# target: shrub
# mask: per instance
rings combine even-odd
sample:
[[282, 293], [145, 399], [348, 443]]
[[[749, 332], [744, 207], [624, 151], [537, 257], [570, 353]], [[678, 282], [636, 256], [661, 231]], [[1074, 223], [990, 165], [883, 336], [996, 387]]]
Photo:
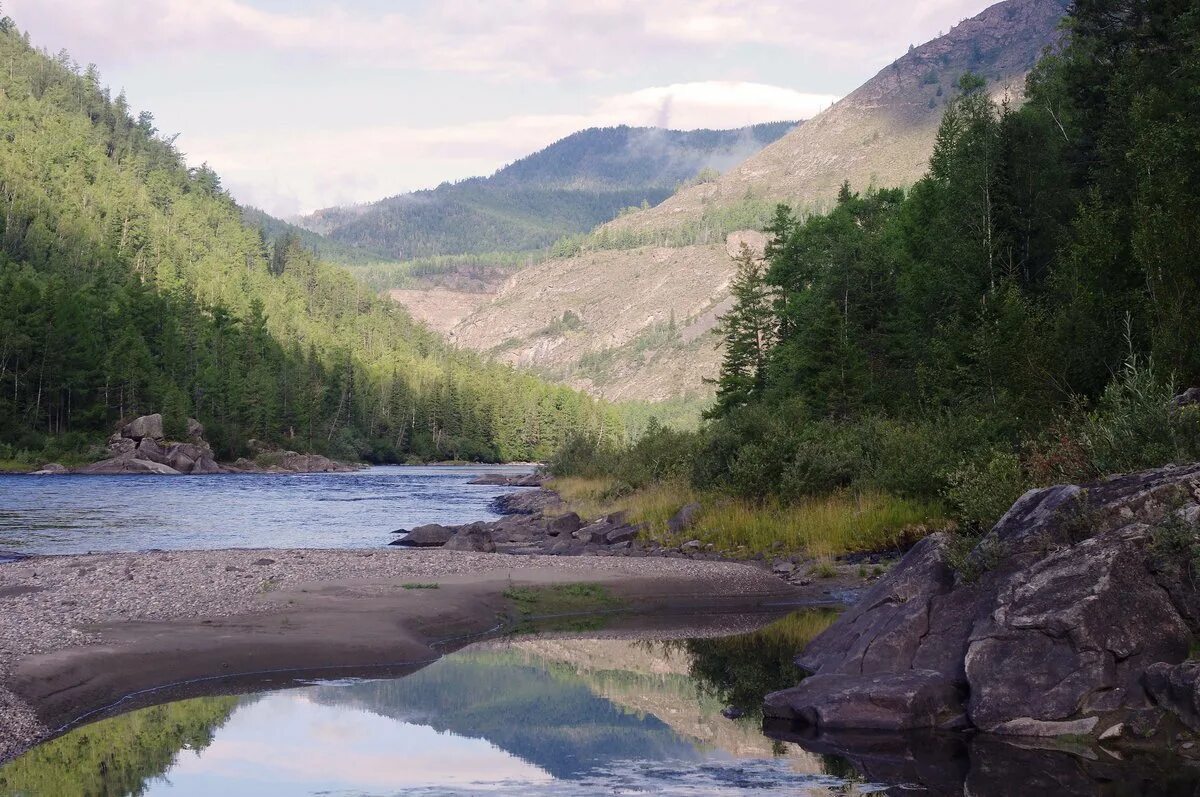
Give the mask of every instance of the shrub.
[[946, 499], [956, 520], [966, 528], [981, 532], [993, 526], [1027, 489], [1027, 483], [1018, 457], [1009, 451], [993, 450], [983, 460], [966, 462], [948, 477], [949, 486], [946, 491]]

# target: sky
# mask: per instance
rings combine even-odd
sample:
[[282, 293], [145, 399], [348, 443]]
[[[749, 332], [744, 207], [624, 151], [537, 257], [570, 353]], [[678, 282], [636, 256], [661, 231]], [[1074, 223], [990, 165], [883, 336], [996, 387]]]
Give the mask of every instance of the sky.
[[622, 124], [663, 126], [681, 129], [737, 127], [760, 122], [811, 118], [905, 52], [986, 8], [987, 0], [443, 0], [3, 0], [3, 7], [41, 48], [68, 51], [80, 65], [95, 63], [112, 91], [125, 90], [132, 109], [152, 111], [162, 133], [179, 136], [176, 143], [192, 165], [208, 162], [238, 200], [289, 217], [327, 206], [364, 202], [475, 175], [483, 175], [586, 127]]

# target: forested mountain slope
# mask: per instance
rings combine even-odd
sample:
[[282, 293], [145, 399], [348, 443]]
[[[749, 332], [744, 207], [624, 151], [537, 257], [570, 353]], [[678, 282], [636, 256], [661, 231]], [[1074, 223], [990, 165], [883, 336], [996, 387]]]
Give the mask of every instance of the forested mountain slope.
[[480, 177], [385, 199], [369, 205], [321, 210], [299, 221], [303, 226], [347, 246], [377, 251], [397, 260], [449, 255], [523, 251], [545, 248], [563, 236], [584, 233], [631, 207], [654, 205], [671, 195], [682, 183], [698, 178], [709, 179], [786, 134], [795, 123], [780, 122], [727, 131], [704, 130], [682, 131], [632, 127], [594, 128], [573, 134], [486, 177]]
[[[907, 53], [851, 95], [715, 180], [689, 187], [655, 208], [627, 214], [572, 244], [573, 255], [543, 262], [514, 273], [495, 298], [458, 324], [452, 332], [457, 343], [498, 354], [503, 361], [524, 364], [603, 396], [654, 400], [712, 394], [704, 379], [716, 377], [720, 340], [711, 333], [714, 312], [727, 308], [741, 234], [726, 242], [728, 232], [766, 226], [777, 202], [785, 201], [803, 211], [833, 200], [847, 178], [857, 190], [911, 184], [926, 172], [944, 110], [960, 93], [956, 82], [968, 70], [985, 78], [989, 95], [1020, 94], [1025, 77], [1047, 45], [1056, 40], [1067, 0], [1007, 0], [960, 24], [953, 31]], [[547, 322], [566, 316], [578, 319], [570, 328]], [[685, 338], [668, 332], [672, 328], [691, 331]], [[597, 268], [612, 278], [596, 279]]]
[[65, 54], [53, 58], [34, 49], [8, 18], [0, 26], [0, 167], [0, 459], [77, 451], [105, 437], [120, 418], [161, 410], [176, 430], [189, 415], [200, 418], [223, 456], [242, 454], [251, 438], [337, 455], [393, 461], [409, 457], [535, 458], [546, 455], [570, 429], [587, 428], [619, 433], [610, 412], [590, 399], [448, 348], [394, 304], [377, 297], [341, 270], [317, 261], [301, 243], [267, 247], [207, 167], [189, 169], [170, 143], [158, 138], [149, 113], [132, 118], [123, 96], [111, 99], [93, 67], [81, 72]]

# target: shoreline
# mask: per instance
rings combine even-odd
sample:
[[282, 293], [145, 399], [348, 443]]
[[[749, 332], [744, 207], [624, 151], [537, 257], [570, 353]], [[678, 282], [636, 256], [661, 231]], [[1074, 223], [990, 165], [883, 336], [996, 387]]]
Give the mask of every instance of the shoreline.
[[7, 761], [81, 720], [169, 700], [187, 691], [217, 693], [296, 678], [363, 672], [405, 674], [523, 617], [512, 601], [513, 589], [538, 591], [571, 585], [593, 585], [606, 596], [602, 605], [567, 606], [575, 615], [618, 610], [651, 618], [672, 613], [752, 612], [802, 603], [807, 595], [761, 569], [741, 564], [658, 558], [515, 556], [438, 551], [271, 549], [228, 550], [40, 556], [0, 565], [0, 610], [8, 620], [0, 629], [0, 762]]

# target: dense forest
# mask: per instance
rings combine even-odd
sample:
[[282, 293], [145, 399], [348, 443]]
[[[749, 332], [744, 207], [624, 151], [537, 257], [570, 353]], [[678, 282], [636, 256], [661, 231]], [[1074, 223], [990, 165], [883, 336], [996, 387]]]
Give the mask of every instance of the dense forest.
[[402, 461], [408, 458], [532, 459], [545, 455], [573, 428], [605, 436], [622, 434], [613, 411], [583, 396], [450, 349], [408, 317], [404, 310], [378, 298], [343, 271], [320, 262], [296, 236], [270, 241], [249, 225], [209, 167], [188, 168], [171, 140], [159, 136], [150, 113], [133, 116], [123, 95], [111, 97], [93, 65], [80, 70], [65, 52], [54, 57], [39, 52], [7, 17], [0, 24], [0, 136], [0, 396], [0, 460], [84, 456], [123, 418], [161, 410], [177, 435], [188, 415], [202, 420], [218, 453], [229, 458], [244, 452], [251, 438], [294, 448], [377, 461]]
[[560, 473], [607, 473], [633, 485], [682, 478], [698, 489], [719, 489], [754, 500], [800, 500], [851, 489], [943, 503], [965, 529], [989, 525], [1029, 486], [1089, 479], [1200, 456], [1200, 411], [1171, 399], [1184, 388], [1200, 385], [1200, 224], [1200, 92], [1200, 8], [1186, 0], [1076, 0], [1064, 45], [1044, 58], [1028, 80], [1026, 100], [1018, 107], [992, 100], [982, 79], [966, 73], [943, 120], [928, 175], [910, 190], [843, 190], [834, 210], [801, 219], [782, 206], [775, 215], [766, 261], [743, 257], [734, 287], [736, 306], [722, 322], [727, 355], [709, 422], [696, 434], [657, 429], [628, 450], [606, 451], [578, 439], [555, 462]]
[[778, 122], [729, 131], [677, 131], [624, 126], [580, 131], [487, 177], [479, 177], [386, 199], [368, 206], [321, 211], [303, 220], [305, 225], [344, 246], [379, 252], [398, 261], [452, 255], [542, 251], [563, 237], [586, 233], [627, 209], [655, 205], [670, 196], [682, 183], [733, 165], [786, 134], [796, 123]]

